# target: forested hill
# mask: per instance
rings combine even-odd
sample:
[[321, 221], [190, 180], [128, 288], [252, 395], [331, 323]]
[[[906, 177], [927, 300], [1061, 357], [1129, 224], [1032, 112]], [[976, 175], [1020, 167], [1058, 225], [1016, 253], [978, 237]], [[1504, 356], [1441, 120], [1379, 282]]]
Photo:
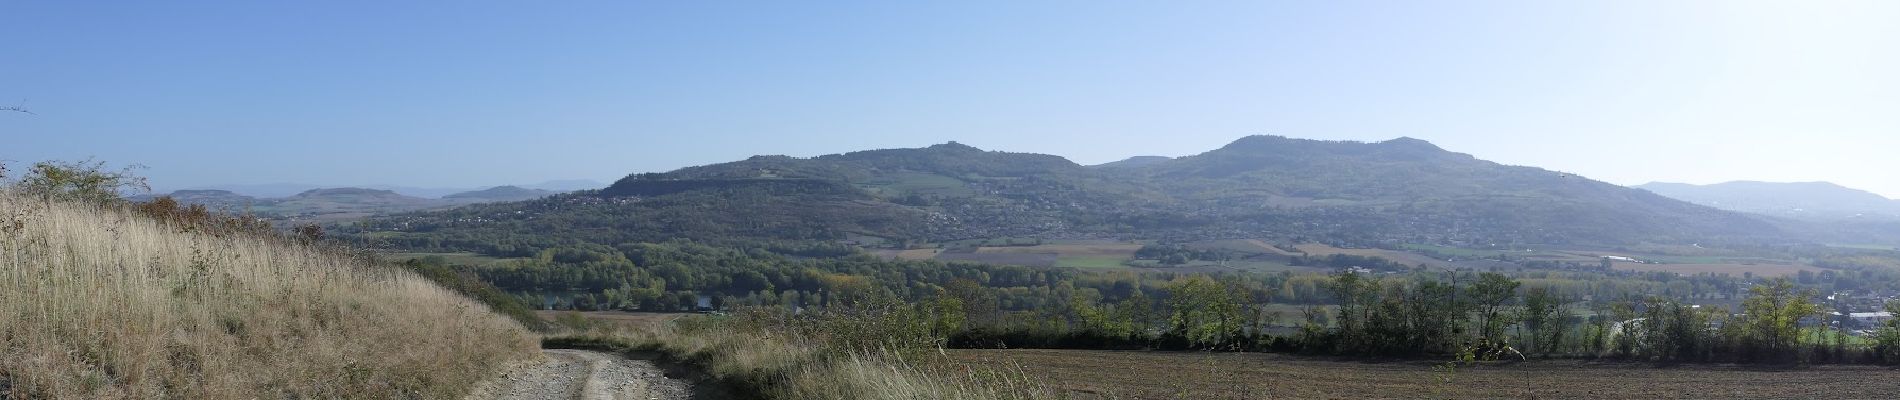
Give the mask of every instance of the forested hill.
[[1168, 161], [1171, 157], [1157, 156], [1136, 156], [1113, 162], [1089, 166], [1090, 168], [1099, 169], [1120, 169], [1137, 168]]
[[1423, 140], [1404, 138], [1375, 143], [1303, 140], [1271, 136], [1250, 136], [1203, 154], [1152, 163], [1120, 172], [1163, 189], [1186, 202], [1244, 215], [1251, 210], [1290, 210], [1320, 208], [1362, 209], [1363, 215], [1393, 218], [1387, 222], [1405, 226], [1397, 231], [1428, 235], [1447, 231], [1447, 239], [1465, 238], [1540, 243], [1589, 242], [1771, 240], [1779, 235], [1775, 227], [1746, 216], [1696, 205], [1571, 174], [1530, 167], [1508, 166], [1441, 149]]
[[953, 142], [923, 148], [870, 150], [805, 158], [778, 156], [757, 156], [742, 161], [685, 168], [664, 174], [671, 179], [735, 178], [757, 177], [762, 174], [786, 177], [861, 181], [897, 171], [923, 172], [948, 176], [997, 177], [1020, 177], [1084, 173], [1082, 167], [1059, 156], [1025, 153], [991, 152]]
[[954, 142], [924, 148], [873, 150], [813, 157], [757, 156], [742, 161], [631, 175], [606, 188], [523, 202], [493, 204], [372, 219], [357, 226], [362, 232], [398, 247], [521, 253], [552, 245], [591, 243], [607, 246], [680, 237], [707, 240], [775, 241], [781, 243], [838, 243], [882, 247], [1001, 237], [1194, 240], [1228, 238], [1282, 239], [1356, 245], [1407, 243], [1482, 244], [1579, 244], [1773, 242], [1800, 241], [1772, 223], [1560, 172], [1492, 163], [1409, 138], [1373, 143], [1306, 140], [1254, 135], [1207, 153], [1180, 158], [1149, 158], [1108, 167], [1085, 167], [1053, 155], [986, 151]]

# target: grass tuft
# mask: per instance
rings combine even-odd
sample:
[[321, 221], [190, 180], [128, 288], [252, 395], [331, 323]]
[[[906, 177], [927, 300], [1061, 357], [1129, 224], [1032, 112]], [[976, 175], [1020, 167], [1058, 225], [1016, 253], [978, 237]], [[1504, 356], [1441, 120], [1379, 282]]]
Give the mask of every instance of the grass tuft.
[[873, 315], [835, 315], [791, 321], [749, 312], [743, 316], [725, 317], [695, 316], [668, 321], [593, 327], [590, 331], [546, 339], [543, 346], [599, 349], [638, 353], [657, 353], [663, 358], [687, 364], [706, 375], [701, 385], [729, 388], [728, 397], [782, 400], [869, 399], [1027, 400], [1059, 398], [1056, 392], [1018, 367], [964, 363], [951, 359], [939, 350], [905, 345], [916, 342], [882, 337], [843, 338], [839, 335], [874, 335], [878, 333], [855, 329], [885, 317]]
[[402, 269], [370, 263], [346, 253], [292, 239], [259, 234], [206, 232], [171, 219], [157, 220], [118, 205], [96, 206], [47, 200], [0, 190], [0, 396], [18, 398], [146, 399], [151, 398], [235, 399], [251, 398], [455, 398], [507, 360], [534, 356], [535, 341], [521, 325]]

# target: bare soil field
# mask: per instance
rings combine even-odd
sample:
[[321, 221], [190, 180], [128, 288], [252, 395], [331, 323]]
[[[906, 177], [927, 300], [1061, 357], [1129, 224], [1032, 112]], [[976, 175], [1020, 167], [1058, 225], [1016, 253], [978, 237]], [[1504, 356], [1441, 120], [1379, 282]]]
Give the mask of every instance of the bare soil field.
[[1686, 275], [1691, 275], [1699, 273], [1710, 273], [1740, 276], [1746, 271], [1756, 276], [1778, 277], [1795, 275], [1800, 271], [1822, 272], [1822, 269], [1811, 266], [1795, 264], [1743, 264], [1736, 263], [1724, 264], [1648, 264], [1625, 262], [1615, 262], [1612, 268], [1620, 270], [1645, 271], [1658, 271], [1673, 272]]
[[1340, 361], [1274, 354], [1059, 350], [960, 350], [950, 353], [957, 361], [1005, 367], [1042, 379], [1076, 399], [1250, 399], [1281, 398], [1320, 399], [1411, 398], [1645, 399], [1650, 398], [1735, 399], [1864, 399], [1893, 398], [1900, 390], [1900, 370], [1871, 366], [1820, 366], [1798, 369], [1777, 369], [1722, 365], [1701, 365], [1662, 367], [1647, 364], [1552, 360], [1462, 367], [1450, 372], [1432, 369], [1434, 363], [1421, 361], [1387, 362]]
[[876, 250], [872, 253], [882, 258], [894, 260], [914, 261], [931, 260], [937, 256], [939, 249], [915, 249], [903, 250], [885, 249], [883, 250]]
[[1257, 239], [1232, 239], [1228, 240], [1216, 240], [1189, 244], [1190, 247], [1213, 249], [1223, 249], [1245, 253], [1278, 255], [1279, 256], [1295, 256], [1300, 254], [1285, 251], [1267, 242]]
[[1130, 260], [1141, 245], [1121, 243], [1102, 242], [1095, 243], [1046, 244], [1033, 246], [1013, 246], [979, 247], [973, 252], [942, 252], [935, 255], [935, 260], [950, 261], [968, 261], [1001, 264], [1048, 267], [1107, 268], [1123, 268], [1122, 263]]
[[994, 253], [972, 252], [944, 252], [938, 254], [934, 259], [942, 261], [963, 261], [995, 264], [1016, 265], [1040, 267], [1054, 267], [1060, 256], [1055, 253]]
[[1527, 260], [1537, 260], [1588, 263], [1593, 262], [1598, 262], [1602, 256], [1588, 253], [1564, 251], [1537, 251], [1539, 252], [1521, 254], [1515, 255], [1519, 258]]
[[978, 248], [977, 253], [1053, 253], [1065, 256], [1094, 257], [1101, 256], [1114, 256], [1131, 257], [1143, 246], [1138, 244], [1046, 244], [1034, 246], [988, 247]]

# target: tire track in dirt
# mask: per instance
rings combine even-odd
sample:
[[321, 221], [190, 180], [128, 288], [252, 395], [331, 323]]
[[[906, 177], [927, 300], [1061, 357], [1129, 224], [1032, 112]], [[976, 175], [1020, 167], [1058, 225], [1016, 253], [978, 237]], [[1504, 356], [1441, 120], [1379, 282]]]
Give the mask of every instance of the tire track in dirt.
[[613, 354], [592, 351], [556, 349], [543, 351], [544, 359], [525, 361], [508, 367], [503, 374], [477, 386], [465, 399], [472, 400], [503, 399], [518, 400], [684, 400], [693, 398], [690, 386], [684, 381], [667, 377], [659, 367], [648, 361], [627, 359]]

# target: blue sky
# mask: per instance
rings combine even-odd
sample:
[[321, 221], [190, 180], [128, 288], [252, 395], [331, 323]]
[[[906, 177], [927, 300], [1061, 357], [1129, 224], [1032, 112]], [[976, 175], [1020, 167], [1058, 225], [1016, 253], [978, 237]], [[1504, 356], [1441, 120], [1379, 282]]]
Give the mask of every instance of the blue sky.
[[988, 149], [1057, 154], [1088, 165], [1138, 155], [1188, 156], [1252, 133], [1324, 139], [1382, 140], [1406, 135], [1495, 161], [1569, 171], [1615, 183], [1827, 180], [1899, 198], [1900, 75], [1900, 2], [1593, 1], [1377, 2], [718, 2], [128, 2], [12, 1], [0, 10], [0, 104], [23, 102], [38, 115], [0, 113], [0, 160], [85, 159], [144, 164], [157, 187], [283, 182], [461, 187], [575, 178], [609, 181], [629, 173], [732, 160], [755, 154], [811, 155], [956, 141]]

